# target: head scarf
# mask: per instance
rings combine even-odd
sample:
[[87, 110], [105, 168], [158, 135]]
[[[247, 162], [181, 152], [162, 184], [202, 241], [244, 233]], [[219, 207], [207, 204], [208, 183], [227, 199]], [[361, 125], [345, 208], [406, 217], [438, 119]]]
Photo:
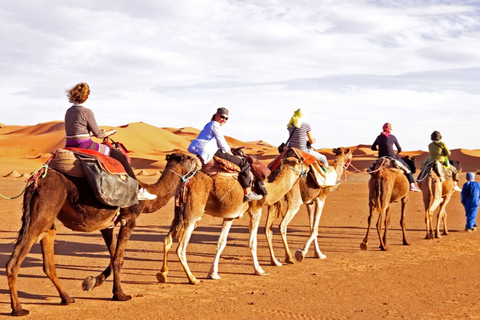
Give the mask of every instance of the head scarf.
[[302, 117], [302, 112], [300, 108], [294, 112], [294, 114], [290, 120], [288, 124], [288, 126], [293, 126], [297, 128], [300, 128], [303, 122]]
[[467, 171], [466, 176], [467, 181], [472, 181], [476, 178], [475, 177], [474, 173], [470, 172], [468, 172]]
[[384, 130], [380, 133], [386, 136], [388, 138], [390, 134], [392, 129], [393, 129], [391, 123], [385, 123], [382, 128]]

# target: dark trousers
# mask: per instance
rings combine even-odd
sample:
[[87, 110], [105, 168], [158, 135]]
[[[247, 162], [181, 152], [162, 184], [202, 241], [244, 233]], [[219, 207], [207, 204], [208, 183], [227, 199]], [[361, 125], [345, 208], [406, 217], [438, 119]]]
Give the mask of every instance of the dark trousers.
[[137, 180], [133, 171], [130, 165], [126, 156], [121, 152], [115, 149], [111, 148], [110, 147], [110, 152], [109, 156], [119, 161], [123, 166], [124, 167], [127, 174], [134, 179]]
[[[413, 177], [413, 175], [410, 171], [410, 173], [405, 173], [406, 176], [410, 184], [414, 183], [415, 181]], [[410, 169], [410, 167], [408, 165], [401, 157], [395, 156], [395, 159], [402, 163], [406, 168]]]
[[223, 151], [219, 149], [215, 154], [217, 156], [223, 159], [225, 159], [239, 166], [241, 171], [239, 174], [238, 179], [239, 182], [244, 189], [251, 187], [252, 180], [252, 176], [251, 172], [250, 165], [246, 159], [232, 155], [228, 153], [224, 153]]

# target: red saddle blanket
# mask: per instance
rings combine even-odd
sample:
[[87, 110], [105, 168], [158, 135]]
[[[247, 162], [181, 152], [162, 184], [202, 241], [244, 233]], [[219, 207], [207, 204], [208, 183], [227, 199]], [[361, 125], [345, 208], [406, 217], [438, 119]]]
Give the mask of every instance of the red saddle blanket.
[[112, 174], [126, 174], [125, 170], [122, 164], [117, 160], [109, 156], [107, 156], [94, 150], [79, 148], [66, 147], [65, 149], [73, 152], [77, 155], [90, 158], [95, 158], [104, 170]]
[[276, 170], [287, 151], [291, 149], [295, 152], [300, 160], [303, 160], [304, 164], [308, 166], [318, 160], [314, 157], [314, 156], [296, 148], [289, 148], [276, 157], [273, 161], [268, 164], [268, 167], [272, 172]]

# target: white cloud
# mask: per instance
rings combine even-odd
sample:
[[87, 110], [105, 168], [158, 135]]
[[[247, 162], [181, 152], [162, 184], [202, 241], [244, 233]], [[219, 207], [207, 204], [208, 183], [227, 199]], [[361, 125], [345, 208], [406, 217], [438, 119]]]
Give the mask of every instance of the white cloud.
[[0, 93], [3, 99], [1, 124], [29, 124], [62, 119], [67, 106], [64, 90], [79, 82], [89, 82], [93, 93], [87, 105], [94, 109], [99, 124], [118, 125], [141, 120], [157, 126], [190, 126], [201, 128], [218, 106], [229, 107], [233, 113], [225, 132], [244, 140], [264, 140], [276, 144], [285, 138], [285, 125], [295, 108], [302, 107], [310, 116], [320, 147], [371, 143], [384, 121], [394, 122], [398, 137], [405, 149], [425, 147], [419, 136], [428, 137], [433, 128], [442, 131], [444, 137], [455, 136], [452, 145], [478, 149], [471, 126], [465, 126], [465, 113], [471, 119], [477, 119], [480, 48], [480, 13], [478, 1], [376, 1], [330, 0], [318, 1], [298, 0], [191, 1], [160, 2], [151, 0], [131, 1], [84, 1], [77, 3], [49, 0], [42, 2], [27, 0], [4, 3], [0, 12]]

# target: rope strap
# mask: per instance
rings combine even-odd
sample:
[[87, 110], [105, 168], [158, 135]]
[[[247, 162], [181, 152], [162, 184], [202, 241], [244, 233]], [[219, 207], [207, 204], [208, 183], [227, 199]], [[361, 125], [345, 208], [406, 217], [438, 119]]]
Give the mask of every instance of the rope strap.
[[12, 197], [8, 197], [1, 194], [0, 193], [0, 197], [1, 197], [8, 200], [12, 200], [17, 198], [21, 196], [26, 190], [30, 185], [31, 183], [35, 183], [35, 185], [39, 178], [45, 178], [46, 174], [47, 174], [48, 166], [47, 164], [43, 164], [39, 169], [35, 170], [27, 180], [26, 186], [24, 188], [20, 194], [16, 196]]

